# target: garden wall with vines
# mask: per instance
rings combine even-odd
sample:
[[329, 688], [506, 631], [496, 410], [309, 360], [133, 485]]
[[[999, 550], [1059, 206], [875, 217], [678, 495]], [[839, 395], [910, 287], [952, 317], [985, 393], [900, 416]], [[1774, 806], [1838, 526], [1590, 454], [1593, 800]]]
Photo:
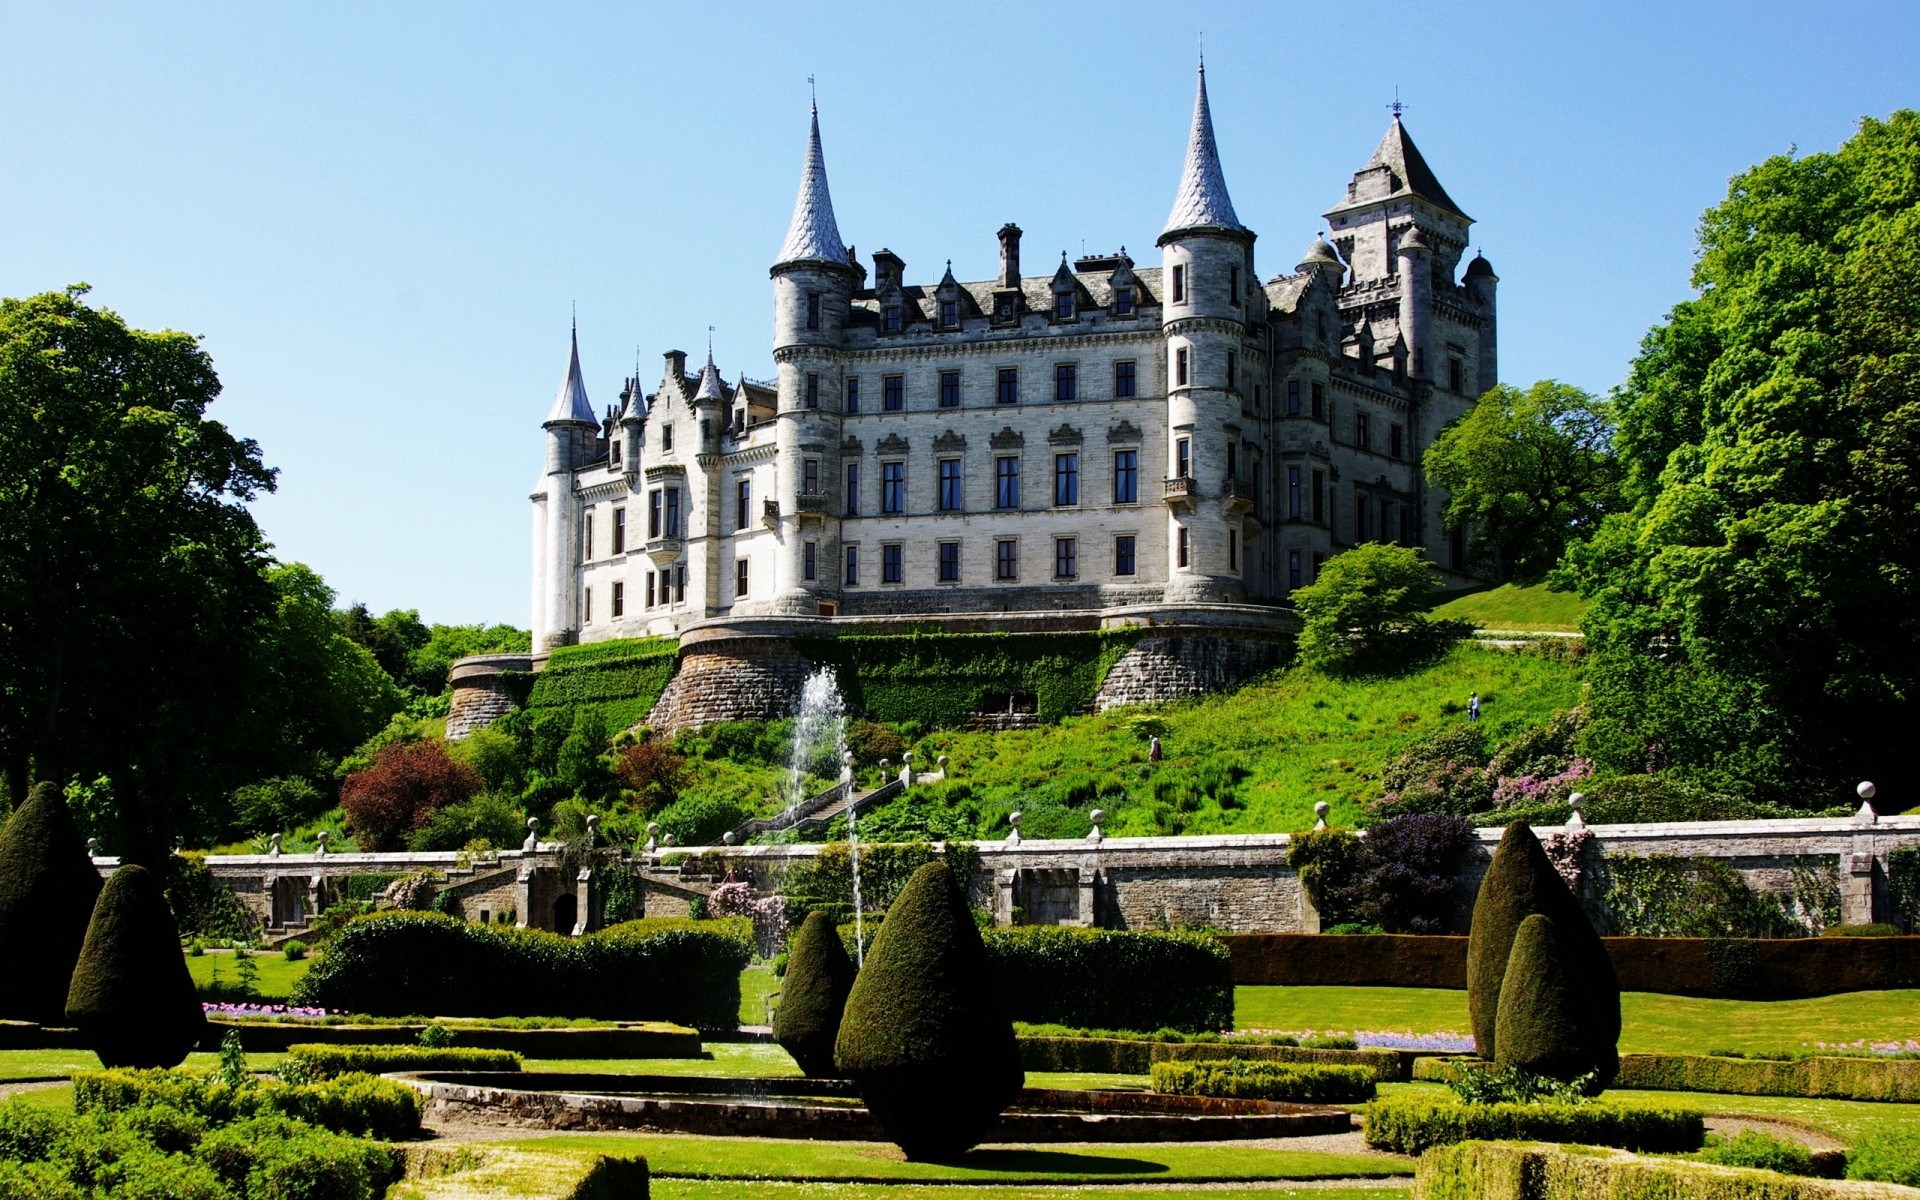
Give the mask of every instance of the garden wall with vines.
[[544, 669], [535, 678], [527, 703], [528, 710], [599, 707], [610, 730], [642, 723], [674, 673], [678, 657], [677, 639], [663, 637], [606, 641], [554, 649]]

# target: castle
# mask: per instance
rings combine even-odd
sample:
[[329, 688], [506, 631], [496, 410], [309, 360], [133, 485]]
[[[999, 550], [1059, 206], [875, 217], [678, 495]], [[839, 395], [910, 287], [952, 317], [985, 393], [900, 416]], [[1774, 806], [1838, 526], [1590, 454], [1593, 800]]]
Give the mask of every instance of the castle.
[[1050, 274], [1022, 274], [1020, 228], [999, 229], [1000, 272], [990, 281], [910, 284], [900, 257], [882, 248], [869, 275], [836, 225], [815, 108], [792, 225], [773, 265], [775, 380], [725, 379], [710, 358], [694, 373], [674, 350], [652, 395], [636, 376], [604, 416], [589, 403], [576, 345], [548, 420], [546, 469], [534, 494], [532, 623], [536, 650], [583, 641], [680, 633], [703, 620], [1106, 611], [1144, 605], [1279, 605], [1339, 550], [1374, 540], [1420, 546], [1452, 582], [1466, 580], [1462, 537], [1443, 528], [1444, 495], [1423, 482], [1420, 458], [1437, 433], [1497, 380], [1494, 271], [1477, 255], [1457, 276], [1471, 223], [1438, 182], [1396, 114], [1384, 138], [1326, 216], [1331, 238], [1316, 239], [1292, 272], [1261, 281], [1248, 230], [1230, 199], [1213, 134], [1202, 66], [1185, 162], [1154, 267], [1120, 253], [1062, 260]]

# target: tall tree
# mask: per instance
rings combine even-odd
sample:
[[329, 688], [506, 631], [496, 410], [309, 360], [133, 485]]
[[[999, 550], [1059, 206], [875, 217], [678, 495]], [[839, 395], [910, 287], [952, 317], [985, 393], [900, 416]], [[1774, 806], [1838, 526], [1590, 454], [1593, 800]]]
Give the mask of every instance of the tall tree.
[[0, 304], [0, 753], [11, 797], [22, 798], [30, 771], [45, 779], [110, 777], [125, 829], [119, 848], [132, 858], [158, 863], [181, 817], [196, 803], [231, 790], [230, 749], [249, 737], [247, 695], [257, 630], [274, 605], [266, 545], [244, 503], [274, 485], [256, 446], [205, 415], [221, 388], [208, 355], [190, 334], [136, 331], [113, 312], [86, 305], [84, 285]]
[[1695, 298], [1681, 303], [1648, 336], [1619, 399], [1619, 440], [1630, 512], [1608, 518], [1591, 542], [1570, 551], [1567, 575], [1595, 600], [1588, 617], [1591, 753], [1617, 770], [1661, 766], [1760, 798], [1803, 804], [1833, 804], [1858, 778], [1874, 778], [1896, 805], [1911, 804], [1920, 778], [1903, 744], [1920, 698], [1920, 114], [1901, 110], [1884, 122], [1868, 119], [1838, 153], [1774, 157], [1733, 180], [1727, 199], [1702, 219]]
[[1609, 405], [1578, 388], [1546, 379], [1523, 391], [1504, 384], [1488, 390], [1468, 413], [1447, 427], [1429, 448], [1423, 461], [1427, 478], [1450, 493], [1444, 519], [1449, 528], [1469, 527], [1474, 531], [1470, 553], [1479, 569], [1495, 578], [1538, 583], [1558, 563], [1568, 542], [1590, 535], [1603, 515], [1617, 508], [1619, 466], [1612, 452]]

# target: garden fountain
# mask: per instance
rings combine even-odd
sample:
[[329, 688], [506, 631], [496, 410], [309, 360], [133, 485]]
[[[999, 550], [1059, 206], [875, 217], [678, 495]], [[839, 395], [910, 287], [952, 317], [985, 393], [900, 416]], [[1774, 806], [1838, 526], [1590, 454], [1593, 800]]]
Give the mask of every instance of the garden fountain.
[[[795, 719], [789, 760], [788, 809], [790, 814], [807, 800], [808, 768], [823, 759], [833, 765], [850, 801], [854, 787], [851, 760], [846, 748], [846, 711], [833, 669], [819, 666], [805, 679]], [[847, 810], [852, 880], [852, 897], [856, 930], [856, 958], [864, 963], [864, 943], [861, 901], [859, 851], [855, 812], [850, 804]]]

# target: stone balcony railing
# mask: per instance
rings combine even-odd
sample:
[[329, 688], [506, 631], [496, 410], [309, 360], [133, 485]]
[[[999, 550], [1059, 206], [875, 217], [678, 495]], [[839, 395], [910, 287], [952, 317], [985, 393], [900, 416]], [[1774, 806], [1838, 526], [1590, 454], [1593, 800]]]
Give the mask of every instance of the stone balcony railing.
[[684, 540], [678, 537], [661, 537], [648, 540], [645, 544], [645, 553], [658, 566], [668, 566], [679, 559], [684, 548]]
[[1178, 476], [1165, 479], [1164, 485], [1164, 498], [1168, 504], [1189, 504], [1198, 496], [1197, 482], [1190, 476]]
[[803, 519], [820, 520], [824, 518], [828, 509], [827, 497], [817, 493], [799, 495], [795, 499], [795, 511]]
[[1251, 512], [1255, 504], [1255, 493], [1254, 484], [1234, 477], [1225, 480], [1222, 486], [1222, 493], [1228, 512], [1237, 514]]

